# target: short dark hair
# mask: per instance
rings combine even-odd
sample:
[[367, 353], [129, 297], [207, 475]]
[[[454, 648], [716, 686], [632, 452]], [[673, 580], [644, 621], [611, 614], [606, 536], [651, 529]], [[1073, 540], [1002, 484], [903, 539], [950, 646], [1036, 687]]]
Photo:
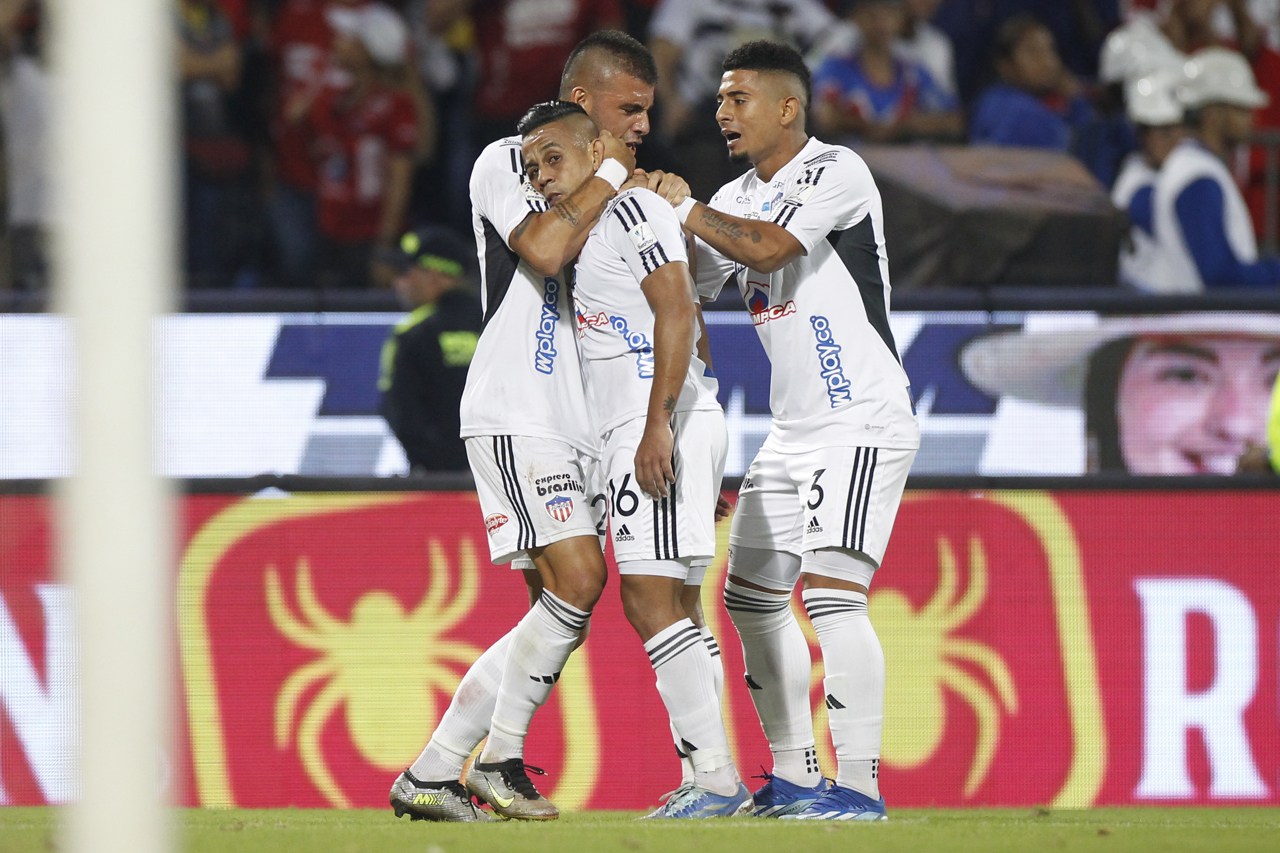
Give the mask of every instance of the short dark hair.
[[1004, 61], [1011, 60], [1018, 46], [1025, 36], [1032, 31], [1039, 29], [1048, 30], [1048, 26], [1038, 17], [1031, 13], [1020, 13], [1009, 18], [998, 28], [993, 44], [993, 55], [997, 61]]
[[594, 51], [600, 51], [607, 55], [609, 64], [627, 74], [651, 86], [656, 85], [658, 74], [653, 56], [646, 46], [626, 33], [615, 30], [605, 30], [591, 34], [580, 42], [573, 50], [566, 61], [560, 82], [560, 95], [567, 95], [573, 81], [580, 76], [585, 55]]
[[746, 42], [730, 52], [725, 58], [722, 64], [722, 70], [726, 72], [737, 70], [773, 71], [791, 74], [801, 82], [804, 92], [804, 107], [808, 107], [812, 98], [812, 79], [811, 74], [800, 53], [793, 47], [783, 43], [764, 40]]
[[527, 136], [538, 128], [571, 115], [579, 115], [587, 117], [586, 111], [577, 103], [567, 101], [555, 100], [536, 104], [523, 115], [517, 124], [517, 131], [522, 137]]

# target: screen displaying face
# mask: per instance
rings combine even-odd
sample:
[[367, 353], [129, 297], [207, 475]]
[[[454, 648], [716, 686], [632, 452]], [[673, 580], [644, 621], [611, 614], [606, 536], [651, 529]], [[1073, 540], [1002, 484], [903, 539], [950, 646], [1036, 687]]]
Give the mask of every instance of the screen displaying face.
[[1270, 399], [1280, 365], [1280, 339], [1221, 335], [1139, 337], [1122, 367], [1117, 390], [1116, 411], [1120, 448], [1128, 472], [1137, 474], [1231, 474], [1249, 444], [1265, 444]]

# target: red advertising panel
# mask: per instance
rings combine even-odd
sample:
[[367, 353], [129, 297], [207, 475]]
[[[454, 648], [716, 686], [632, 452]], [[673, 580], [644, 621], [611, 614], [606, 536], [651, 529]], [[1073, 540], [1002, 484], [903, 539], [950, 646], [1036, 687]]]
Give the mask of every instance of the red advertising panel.
[[[1042, 805], [1061, 807], [1132, 803], [1280, 803], [1280, 710], [1277, 706], [1280, 628], [1280, 492], [917, 491], [908, 493], [869, 604], [889, 667], [881, 786], [891, 806]], [[215, 806], [381, 807], [395, 775], [419, 753], [469, 663], [520, 619], [527, 606], [520, 576], [488, 562], [484, 527], [472, 493], [325, 493], [270, 497], [196, 496], [184, 498], [183, 551], [173, 586], [179, 740], [166, 774], [179, 802]], [[53, 578], [48, 502], [43, 497], [3, 496], [0, 500], [0, 804], [58, 803], [71, 798], [76, 657], [72, 598]], [[617, 601], [615, 577], [593, 617], [592, 632], [534, 722], [526, 757], [550, 772], [542, 790], [563, 808], [644, 808], [678, 783], [678, 766], [651, 668]], [[725, 567], [726, 520], [718, 560], [704, 584], [706, 616], [724, 651], [726, 720], [743, 775], [771, 762], [745, 683], [737, 637], [719, 599]], [[821, 698], [822, 658], [802, 610], [796, 610], [812, 641], [815, 724], [824, 769], [835, 770]], [[602, 784], [623, 774], [628, 786]]]

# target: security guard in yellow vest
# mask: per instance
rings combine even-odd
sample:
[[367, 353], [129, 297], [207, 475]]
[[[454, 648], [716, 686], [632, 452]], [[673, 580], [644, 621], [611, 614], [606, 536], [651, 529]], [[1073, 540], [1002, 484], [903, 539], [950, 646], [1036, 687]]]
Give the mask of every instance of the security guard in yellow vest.
[[383, 392], [381, 412], [405, 451], [412, 470], [444, 471], [468, 469], [465, 447], [459, 435], [459, 404], [482, 324], [481, 303], [463, 287], [470, 254], [466, 246], [450, 229], [433, 227], [404, 234], [399, 249], [380, 258], [395, 269], [394, 287], [410, 314], [395, 326], [383, 347], [379, 388]]

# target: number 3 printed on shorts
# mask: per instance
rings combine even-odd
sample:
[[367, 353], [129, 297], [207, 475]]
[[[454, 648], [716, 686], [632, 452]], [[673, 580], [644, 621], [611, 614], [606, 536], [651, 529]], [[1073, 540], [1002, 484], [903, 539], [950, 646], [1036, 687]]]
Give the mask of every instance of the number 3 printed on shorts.
[[[624, 475], [621, 487], [616, 490], [614, 481], [610, 478], [609, 483], [611, 514], [629, 517], [635, 513], [639, 505], [639, 499], [637, 494], [627, 488], [630, 480], [630, 473]], [[629, 499], [629, 506], [626, 504]]]
[[814, 474], [810, 492], [812, 494], [816, 493], [816, 497], [811, 498], [807, 504], [808, 509], [812, 510], [816, 509], [822, 504], [825, 494], [823, 488], [818, 484], [820, 478], [826, 469], [817, 469]]

